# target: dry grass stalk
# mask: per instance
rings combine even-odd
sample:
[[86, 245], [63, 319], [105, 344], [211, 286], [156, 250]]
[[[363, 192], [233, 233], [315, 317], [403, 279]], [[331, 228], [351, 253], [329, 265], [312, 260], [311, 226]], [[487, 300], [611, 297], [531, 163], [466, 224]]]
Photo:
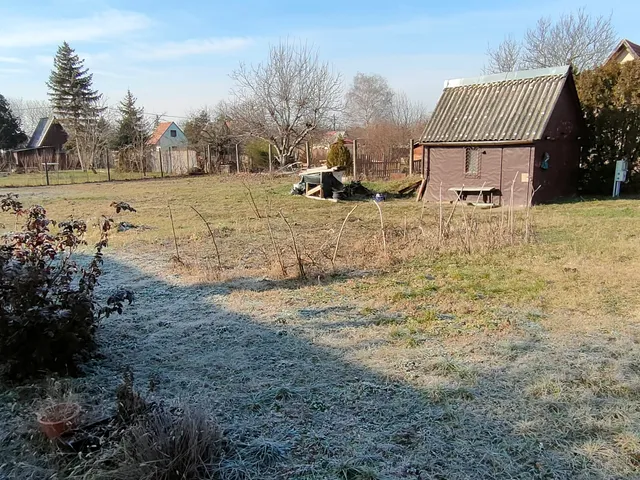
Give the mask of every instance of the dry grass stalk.
[[525, 243], [529, 243], [530, 239], [530, 213], [532, 206], [533, 199], [538, 190], [542, 187], [540, 184], [532, 193], [531, 198], [527, 205], [526, 211], [525, 222], [525, 232], [524, 239]]
[[221, 259], [215, 236], [209, 224], [205, 219], [195, 207], [191, 206], [190, 208], [193, 209], [196, 214], [200, 217], [207, 228], [211, 237], [213, 245], [215, 249], [218, 265], [218, 271], [221, 272], [223, 268], [222, 269]]
[[442, 182], [440, 182], [439, 193], [439, 231], [438, 243], [439, 245], [442, 241], [443, 237], [443, 213], [442, 192]]
[[291, 236], [294, 252], [296, 259], [298, 268], [299, 278], [305, 278], [305, 274], [304, 267], [297, 245], [297, 243], [295, 239], [295, 235], [291, 226], [284, 215], [280, 210], [279, 214], [285, 223], [289, 230]]
[[381, 226], [381, 230], [383, 246], [383, 252], [385, 257], [387, 257], [387, 247], [385, 229], [383, 217], [382, 210], [378, 202], [374, 201], [374, 203], [376, 206], [379, 212]]
[[271, 242], [278, 262], [280, 267], [281, 271], [283, 277], [287, 277], [287, 273], [285, 265], [279, 248], [276, 243], [271, 224], [270, 219], [270, 214], [268, 213], [265, 217], [266, 221]]
[[168, 207], [171, 225], [172, 230], [173, 234], [174, 242], [176, 253], [175, 259], [180, 263], [182, 263], [179, 252], [177, 237], [176, 235], [174, 222], [172, 212], [170, 205], [168, 203]]
[[352, 213], [357, 209], [359, 205], [355, 205], [352, 209], [346, 216], [343, 222], [337, 238], [336, 244], [333, 255], [332, 260], [332, 265], [335, 270], [335, 261], [336, 259], [339, 246], [342, 235], [343, 232], [347, 222]]
[[258, 219], [261, 219], [262, 217], [258, 209], [252, 194], [252, 192], [249, 186], [244, 182], [243, 181], [243, 185], [247, 191], [249, 195], [251, 205], [252, 205], [254, 213], [255, 213]]
[[461, 192], [457, 194], [457, 197], [455, 201], [451, 212], [445, 224], [445, 229], [448, 230], [450, 224], [455, 212], [457, 206], [461, 198], [463, 190], [464, 190], [464, 185], [463, 183]]
[[509, 226], [510, 244], [513, 245], [514, 243], [514, 193], [515, 183], [518, 176], [519, 172], [517, 172], [511, 184], [510, 190], [509, 213], [508, 211]]

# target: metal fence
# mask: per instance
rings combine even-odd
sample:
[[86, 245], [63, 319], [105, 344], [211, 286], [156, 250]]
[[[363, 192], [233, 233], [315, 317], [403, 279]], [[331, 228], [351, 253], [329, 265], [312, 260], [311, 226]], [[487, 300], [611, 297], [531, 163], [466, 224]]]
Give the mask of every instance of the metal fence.
[[232, 145], [221, 148], [208, 145], [184, 145], [158, 148], [132, 149], [116, 151], [104, 150], [96, 153], [85, 168], [81, 168], [81, 163], [74, 153], [53, 152], [46, 149], [36, 149], [8, 152], [0, 151], [0, 187], [41, 186], [147, 179], [151, 178], [174, 177], [195, 174], [220, 174], [250, 171], [251, 163], [244, 153], [241, 145]]

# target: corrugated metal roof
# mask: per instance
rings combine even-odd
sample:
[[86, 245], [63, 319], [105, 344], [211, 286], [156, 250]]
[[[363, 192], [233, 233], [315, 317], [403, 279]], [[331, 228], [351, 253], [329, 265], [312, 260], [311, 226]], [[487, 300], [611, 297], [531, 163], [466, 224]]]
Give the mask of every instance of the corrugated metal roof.
[[518, 141], [533, 141], [541, 138], [547, 123], [571, 69], [567, 66], [486, 76], [469, 79], [450, 80], [446, 82], [444, 91], [421, 137], [421, 142], [428, 143]]
[[44, 146], [41, 144], [53, 121], [53, 117], [44, 117], [46, 118], [41, 118], [28, 143], [26, 147], [27, 149], [32, 148], [36, 148]]

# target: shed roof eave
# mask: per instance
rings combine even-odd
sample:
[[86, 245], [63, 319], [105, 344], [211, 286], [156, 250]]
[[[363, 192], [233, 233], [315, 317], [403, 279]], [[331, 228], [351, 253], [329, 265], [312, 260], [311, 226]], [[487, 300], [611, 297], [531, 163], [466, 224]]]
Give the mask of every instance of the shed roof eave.
[[492, 146], [529, 146], [534, 144], [537, 140], [535, 138], [530, 140], [495, 141], [471, 141], [449, 142], [434, 142], [422, 141], [417, 144], [429, 147], [468, 147], [483, 146], [487, 147]]

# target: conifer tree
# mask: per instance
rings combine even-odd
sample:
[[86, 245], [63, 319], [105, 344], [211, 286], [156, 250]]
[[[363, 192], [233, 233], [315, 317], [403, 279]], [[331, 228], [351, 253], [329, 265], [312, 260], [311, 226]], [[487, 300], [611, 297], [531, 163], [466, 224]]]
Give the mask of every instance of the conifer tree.
[[351, 153], [345, 144], [344, 138], [340, 135], [337, 140], [330, 148], [327, 158], [327, 167], [352, 167], [352, 162]]
[[118, 108], [120, 115], [114, 140], [113, 147], [119, 150], [120, 157], [122, 165], [127, 165], [129, 169], [135, 169], [141, 171], [146, 171], [145, 150], [149, 136], [149, 125], [144, 116], [144, 109], [136, 105], [137, 99], [129, 89], [126, 95], [120, 103]]
[[19, 121], [12, 111], [5, 97], [0, 94], [0, 150], [10, 150], [15, 148], [28, 139], [22, 129]]
[[116, 136], [114, 140], [114, 147], [119, 148], [125, 148], [138, 145], [147, 141], [149, 137], [149, 127], [144, 115], [144, 108], [136, 106], [137, 99], [128, 89], [126, 96], [120, 103], [118, 108], [120, 115]]
[[87, 132], [94, 130], [99, 117], [104, 110], [99, 104], [103, 96], [93, 89], [93, 80], [92, 75], [84, 65], [84, 60], [79, 57], [66, 41], [58, 49], [54, 61], [54, 65], [47, 84], [49, 90], [48, 94], [55, 114], [72, 137], [82, 168], [86, 168], [93, 158], [85, 158], [88, 154], [92, 157], [93, 145], [88, 145], [85, 137], [94, 137]]

